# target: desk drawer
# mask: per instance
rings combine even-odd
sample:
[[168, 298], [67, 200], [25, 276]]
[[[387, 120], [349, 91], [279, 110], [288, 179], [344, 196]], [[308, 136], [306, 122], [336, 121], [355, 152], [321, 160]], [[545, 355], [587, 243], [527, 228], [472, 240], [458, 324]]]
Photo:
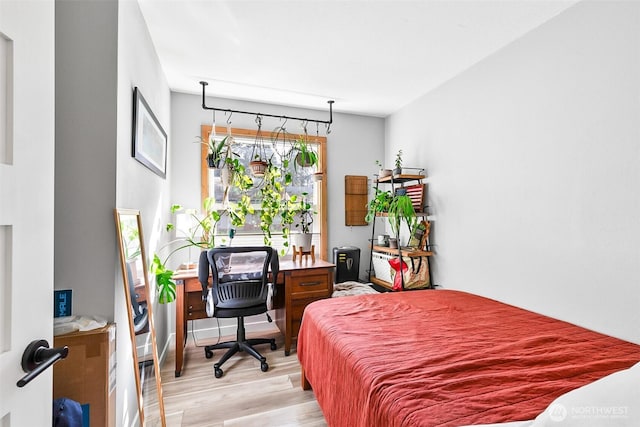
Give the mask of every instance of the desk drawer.
[[193, 292], [188, 294], [187, 293], [186, 315], [187, 320], [199, 319], [207, 317], [205, 303], [202, 299], [202, 292]]
[[202, 291], [202, 286], [197, 277], [195, 278], [188, 278], [184, 280], [185, 292], [188, 293], [193, 292]]
[[329, 275], [325, 273], [324, 274], [304, 275], [291, 275], [291, 294], [312, 292], [328, 295], [329, 291]]

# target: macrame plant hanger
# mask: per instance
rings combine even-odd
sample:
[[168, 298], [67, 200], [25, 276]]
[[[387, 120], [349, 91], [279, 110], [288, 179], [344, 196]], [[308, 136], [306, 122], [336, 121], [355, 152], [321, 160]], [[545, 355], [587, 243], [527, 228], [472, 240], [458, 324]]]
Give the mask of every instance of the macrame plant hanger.
[[261, 131], [262, 123], [262, 118], [259, 114], [256, 117], [256, 122], [258, 126], [255, 139], [254, 144], [252, 148], [251, 159], [249, 165], [254, 176], [259, 177], [264, 177], [268, 164], [266, 157], [266, 151], [265, 149]]

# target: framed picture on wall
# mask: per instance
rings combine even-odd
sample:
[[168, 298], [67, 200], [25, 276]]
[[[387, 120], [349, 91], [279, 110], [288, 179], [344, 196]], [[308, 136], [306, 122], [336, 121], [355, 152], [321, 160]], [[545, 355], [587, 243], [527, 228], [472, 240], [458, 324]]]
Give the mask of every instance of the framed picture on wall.
[[166, 178], [167, 146], [167, 136], [165, 132], [142, 95], [139, 89], [135, 86], [133, 101], [133, 133], [132, 156], [137, 160], [162, 178]]

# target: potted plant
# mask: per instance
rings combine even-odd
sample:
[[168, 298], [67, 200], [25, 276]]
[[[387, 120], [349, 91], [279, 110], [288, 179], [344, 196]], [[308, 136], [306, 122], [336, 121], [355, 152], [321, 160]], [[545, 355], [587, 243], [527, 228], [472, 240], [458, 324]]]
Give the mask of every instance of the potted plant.
[[291, 235], [292, 244], [297, 248], [304, 252], [308, 252], [311, 250], [312, 234], [311, 226], [313, 222], [313, 216], [315, 212], [313, 211], [312, 206], [306, 199], [307, 193], [302, 193], [302, 198], [298, 203], [297, 196], [294, 195], [290, 198], [293, 205], [290, 211], [293, 216], [294, 222], [294, 226], [299, 232]]
[[[215, 232], [216, 226], [221, 217], [217, 210], [212, 209], [213, 199], [209, 198], [204, 201], [205, 208], [205, 212], [203, 216], [199, 216], [195, 211], [186, 212], [192, 219], [195, 226], [189, 229], [187, 235], [173, 240], [164, 245], [161, 249], [173, 247], [163, 261], [156, 252], [151, 267], [151, 271], [155, 275], [159, 298], [159, 302], [163, 304], [172, 302], [175, 298], [175, 291], [176, 285], [173, 279], [174, 271], [166, 266], [172, 255], [183, 249], [193, 247], [204, 249], [215, 246]], [[185, 210], [181, 205], [173, 204], [170, 209], [172, 215]], [[169, 232], [175, 229], [174, 223], [168, 223], [165, 227], [165, 231]]]
[[378, 178], [383, 178], [392, 174], [392, 171], [393, 170], [384, 168], [383, 163], [378, 160], [376, 160], [375, 163], [380, 168], [378, 174]]
[[252, 150], [251, 160], [249, 166], [251, 170], [253, 175], [257, 177], [263, 177], [267, 168], [268, 164], [266, 160], [266, 152], [263, 141], [261, 131], [261, 117], [259, 116], [255, 119], [258, 124], [258, 128]]
[[398, 238], [399, 236], [401, 227], [403, 222], [407, 225], [410, 235], [417, 222], [417, 216], [410, 197], [406, 195], [397, 195], [393, 197], [389, 206], [388, 215], [389, 223], [393, 233], [394, 237]]
[[[216, 228], [223, 215], [229, 215], [232, 226], [238, 228], [244, 226], [246, 215], [253, 212], [250, 197], [244, 193], [236, 204], [232, 204], [222, 210], [217, 209], [214, 198], [206, 198], [202, 205], [204, 213], [200, 214], [194, 210], [186, 211], [181, 205], [173, 204], [170, 209], [172, 214], [183, 212], [191, 216], [194, 226], [189, 228], [185, 236], [174, 239], [161, 248], [172, 248], [163, 260], [155, 253], [151, 269], [156, 278], [156, 284], [159, 296], [159, 302], [163, 304], [172, 302], [175, 298], [175, 292], [176, 285], [173, 279], [174, 271], [166, 266], [171, 256], [183, 249], [195, 247], [201, 250], [206, 250], [216, 246]], [[246, 191], [250, 186], [251, 178], [242, 173], [238, 173], [234, 175], [241, 191]], [[167, 233], [175, 229], [174, 223], [169, 223], [165, 227]]]
[[312, 148], [305, 138], [301, 137], [296, 140], [294, 146], [298, 152], [295, 159], [297, 165], [303, 167], [309, 167], [317, 165], [318, 161], [318, 157], [316, 152]]
[[403, 161], [402, 158], [403, 152], [401, 148], [396, 155], [395, 162], [395, 167], [393, 170], [393, 174], [394, 176], [402, 174], [402, 165]]
[[371, 201], [367, 205], [367, 213], [365, 217], [365, 221], [369, 223], [373, 221], [378, 213], [388, 212], [391, 202], [393, 198], [390, 191], [385, 191], [374, 187], [375, 194]]
[[251, 170], [253, 175], [257, 177], [264, 177], [264, 176], [268, 163], [258, 155], [255, 155], [254, 160], [252, 160], [249, 164]]
[[218, 141], [215, 140], [215, 136], [212, 131], [209, 137], [208, 141], [204, 141], [201, 137], [198, 138], [200, 143], [207, 146], [207, 164], [209, 168], [215, 169], [220, 168], [221, 164], [224, 164], [224, 156], [223, 151], [225, 147], [227, 140], [228, 136], [225, 136], [222, 140]]

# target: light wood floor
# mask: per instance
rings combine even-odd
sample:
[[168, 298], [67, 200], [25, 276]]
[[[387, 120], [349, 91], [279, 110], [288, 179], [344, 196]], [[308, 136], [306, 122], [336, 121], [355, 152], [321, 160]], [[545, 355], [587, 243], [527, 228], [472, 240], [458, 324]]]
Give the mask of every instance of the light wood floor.
[[[284, 356], [284, 339], [279, 332], [248, 333], [248, 337], [258, 337], [275, 338], [279, 349], [271, 351], [269, 345], [258, 345], [257, 349], [267, 360], [269, 371], [261, 372], [259, 361], [243, 352], [235, 355], [222, 366], [224, 376], [218, 379], [214, 376], [213, 365], [227, 350], [216, 350], [212, 359], [206, 359], [203, 347], [196, 348], [190, 333], [185, 351], [185, 363], [181, 377], [175, 378], [175, 359], [172, 353], [161, 368], [166, 418], [168, 427], [192, 427], [205, 426], [209, 427], [236, 426], [248, 427], [315, 426], [327, 426], [326, 422], [311, 390], [303, 391], [300, 386], [300, 366], [294, 348], [289, 356]], [[204, 340], [197, 345], [213, 344], [212, 340]], [[226, 341], [234, 337], [223, 337], [221, 341]]]

